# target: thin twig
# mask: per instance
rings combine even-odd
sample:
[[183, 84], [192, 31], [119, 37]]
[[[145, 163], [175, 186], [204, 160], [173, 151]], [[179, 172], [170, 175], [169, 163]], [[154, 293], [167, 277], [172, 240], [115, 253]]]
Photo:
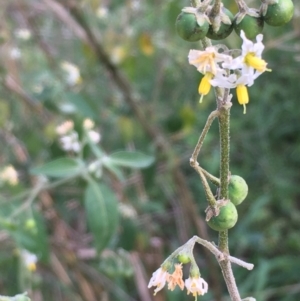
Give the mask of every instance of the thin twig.
[[209, 129], [210, 129], [211, 125], [215, 118], [219, 116], [219, 114], [220, 114], [218, 110], [211, 112], [210, 115], [209, 115], [203, 130], [200, 136], [193, 153], [191, 159], [192, 160], [195, 162], [196, 162], [200, 151], [203, 144], [205, 138], [207, 134]]

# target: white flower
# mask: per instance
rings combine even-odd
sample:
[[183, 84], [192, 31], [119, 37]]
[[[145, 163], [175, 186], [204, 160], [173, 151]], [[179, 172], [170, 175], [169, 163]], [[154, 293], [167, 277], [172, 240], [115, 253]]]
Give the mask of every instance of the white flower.
[[199, 94], [201, 95], [200, 100], [200, 104], [204, 96], [208, 94], [211, 88], [210, 80], [219, 73], [226, 72], [217, 64], [224, 62], [229, 64], [233, 58], [230, 56], [225, 54], [219, 53], [215, 47], [211, 46], [202, 51], [196, 50], [190, 50], [188, 57], [189, 63], [195, 66], [200, 73], [204, 74], [204, 76], [201, 80], [198, 89]]
[[66, 75], [66, 80], [68, 84], [72, 86], [77, 84], [81, 83], [82, 80], [80, 75], [80, 71], [78, 67], [70, 62], [65, 61], [61, 63], [61, 68], [65, 71]]
[[75, 132], [71, 132], [70, 134], [62, 137], [59, 140], [61, 144], [62, 149], [66, 151], [72, 151], [76, 153], [78, 153], [81, 149], [81, 145], [79, 141], [78, 140], [78, 134]]
[[92, 130], [90, 129], [94, 128], [94, 121], [90, 120], [92, 119], [86, 118], [83, 123], [83, 128], [87, 130]]
[[91, 130], [87, 132], [88, 135], [90, 140], [94, 143], [96, 144], [100, 141], [101, 137], [101, 135], [97, 132], [93, 130]]
[[66, 134], [72, 130], [73, 130], [74, 126], [74, 125], [73, 121], [69, 120], [66, 121], [60, 125], [56, 127], [56, 133], [61, 136]]
[[161, 267], [159, 269], [154, 272], [149, 282], [148, 287], [149, 288], [153, 287], [151, 286], [155, 286], [157, 287], [154, 291], [154, 295], [164, 287], [166, 283], [168, 275], [169, 275], [168, 272]]
[[254, 80], [261, 74], [257, 72], [253, 73], [254, 72], [251, 73], [238, 75], [234, 73], [228, 76], [226, 76], [223, 74], [218, 74], [211, 80], [210, 81], [211, 85], [214, 86], [222, 88], [228, 88], [226, 89], [236, 88], [237, 97], [239, 104], [243, 105], [244, 109], [244, 115], [246, 112], [246, 106], [249, 102], [249, 97], [248, 93], [247, 86], [252, 86], [254, 82]]
[[262, 53], [264, 49], [264, 46], [262, 42], [263, 38], [262, 34], [257, 35], [256, 40], [256, 44], [246, 38], [244, 31], [241, 31], [240, 35], [243, 40], [242, 49], [242, 54], [233, 60], [229, 63], [225, 62], [223, 65], [224, 68], [227, 68], [232, 70], [241, 69], [243, 74], [248, 73], [246, 74], [251, 74], [255, 72], [259, 75], [266, 71], [272, 71], [269, 69], [267, 69], [267, 64], [261, 57]]
[[26, 28], [19, 28], [21, 29], [17, 29], [15, 32], [15, 36], [20, 39], [25, 40], [29, 40], [31, 37], [31, 32]]
[[21, 251], [21, 257], [24, 263], [24, 264], [28, 270], [32, 272], [36, 270], [36, 264], [38, 259], [36, 255], [24, 249], [22, 250]]
[[14, 47], [14, 49], [13, 47], [10, 51], [10, 57], [15, 60], [17, 60], [21, 58], [21, 52], [19, 48]]
[[204, 51], [194, 50], [190, 50], [188, 57], [189, 63], [189, 64], [194, 65], [200, 73], [205, 74], [207, 73], [205, 72], [211, 72], [214, 76], [219, 71], [217, 70], [221, 68], [216, 64], [223, 62], [227, 63], [228, 65], [232, 61], [232, 57], [228, 55], [224, 54], [218, 52], [215, 47], [211, 46], [207, 47]]
[[256, 73], [252, 73], [238, 75], [235, 73], [231, 74], [227, 76], [223, 73], [218, 73], [214, 78], [210, 80], [210, 84], [215, 87], [226, 88], [230, 89], [235, 88], [239, 85], [251, 86], [254, 84], [254, 80], [260, 75]]
[[17, 172], [13, 166], [12, 165], [8, 165], [2, 170], [0, 174], [0, 178], [3, 182], [7, 182], [8, 184], [13, 186], [18, 184], [18, 176]]
[[100, 6], [96, 11], [96, 15], [99, 19], [104, 18], [106, 18], [108, 15], [108, 9], [106, 7], [102, 6]]
[[189, 278], [185, 280], [185, 287], [187, 288], [188, 294], [190, 293], [195, 297], [197, 297], [197, 295], [204, 295], [208, 290], [208, 285], [204, 279], [200, 277], [189, 277]]

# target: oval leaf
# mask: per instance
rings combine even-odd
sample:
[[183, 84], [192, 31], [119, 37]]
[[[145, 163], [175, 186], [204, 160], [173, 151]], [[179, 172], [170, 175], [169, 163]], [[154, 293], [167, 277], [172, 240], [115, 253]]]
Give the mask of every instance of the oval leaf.
[[47, 163], [46, 164], [32, 169], [30, 173], [37, 174], [42, 174], [46, 176], [53, 177], [69, 177], [73, 175], [78, 174], [83, 166], [81, 162], [75, 159], [71, 158], [67, 158], [63, 157]]
[[98, 252], [101, 252], [106, 246], [115, 232], [117, 227], [118, 221], [118, 203], [116, 198], [113, 192], [106, 185], [97, 183], [90, 179], [85, 192], [84, 201], [88, 225], [93, 235], [96, 247]]
[[117, 165], [126, 167], [137, 168], [145, 168], [151, 165], [154, 161], [154, 157], [152, 156], [146, 155], [140, 152], [119, 151], [109, 156], [109, 161], [114, 164]]

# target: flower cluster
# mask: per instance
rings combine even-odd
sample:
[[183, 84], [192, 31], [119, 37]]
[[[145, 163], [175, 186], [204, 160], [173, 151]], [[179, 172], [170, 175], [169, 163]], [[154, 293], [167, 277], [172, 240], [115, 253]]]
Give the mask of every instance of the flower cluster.
[[194, 273], [188, 278], [184, 282], [183, 279], [182, 264], [175, 264], [175, 269], [172, 274], [168, 273], [168, 269], [163, 265], [157, 270], [153, 274], [148, 286], [148, 288], [155, 286], [154, 295], [164, 287], [167, 282], [168, 284], [168, 289], [173, 291], [177, 285], [182, 290], [186, 287], [188, 295], [190, 292], [196, 299], [198, 295], [204, 295], [208, 289], [208, 285], [204, 279], [200, 277], [200, 272]]
[[73, 86], [80, 84], [82, 81], [79, 68], [76, 65], [66, 61], [63, 61], [60, 65], [61, 69], [64, 71], [65, 75], [65, 79], [68, 85]]
[[208, 94], [211, 88], [211, 86], [230, 89], [235, 88], [236, 90], [238, 102], [244, 106], [244, 114], [246, 111], [246, 105], [249, 101], [248, 91], [247, 88], [253, 85], [256, 78], [266, 71], [272, 71], [267, 68], [267, 64], [261, 57], [264, 47], [262, 42], [263, 36], [262, 34], [257, 35], [256, 40], [256, 44], [246, 38], [245, 33], [241, 30], [241, 37], [243, 41], [241, 53], [238, 57], [234, 58], [230, 55], [225, 53], [219, 53], [217, 49], [213, 46], [207, 47], [204, 51], [190, 50], [188, 57], [189, 63], [197, 68], [198, 71], [204, 75], [200, 83], [198, 90], [201, 96], [200, 101], [201, 102], [204, 96]]
[[78, 134], [74, 129], [74, 125], [73, 121], [69, 120], [63, 123], [56, 128], [56, 133], [60, 136], [59, 141], [62, 149], [66, 151], [70, 151], [76, 153], [78, 153], [81, 149], [81, 145], [78, 138]]
[[[78, 133], [74, 130], [74, 125], [73, 121], [69, 120], [56, 127], [56, 133], [60, 136], [59, 141], [62, 149], [66, 151], [74, 152], [75, 153], [79, 153], [83, 147], [83, 143], [79, 141], [79, 137]], [[101, 137], [99, 133], [94, 130], [93, 131], [94, 126], [94, 122], [93, 121], [89, 119], [85, 119], [83, 123], [83, 127], [85, 131], [85, 133], [88, 139], [92, 142], [96, 144], [100, 141]]]

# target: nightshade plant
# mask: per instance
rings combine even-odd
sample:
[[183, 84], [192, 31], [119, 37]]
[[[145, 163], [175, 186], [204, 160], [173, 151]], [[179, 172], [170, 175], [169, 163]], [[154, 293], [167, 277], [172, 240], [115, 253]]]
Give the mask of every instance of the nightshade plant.
[[[243, 106], [245, 115], [249, 99], [247, 87], [253, 86], [254, 82], [264, 71], [272, 71], [267, 68], [267, 63], [262, 58], [262, 53], [264, 49], [262, 30], [265, 17], [269, 25], [279, 26], [285, 24], [293, 17], [293, 1], [269, 0], [263, 0], [260, 10], [249, 8], [243, 0], [235, 0], [240, 10], [233, 21], [225, 14], [222, 0], [207, 0], [201, 1], [193, 0], [190, 7], [184, 7], [176, 22], [176, 29], [178, 33], [184, 40], [191, 41], [199, 40], [203, 50], [189, 50], [188, 61], [203, 75], [198, 88], [201, 103], [213, 86], [215, 91], [217, 107], [209, 116], [192, 155], [190, 159], [190, 164], [199, 175], [207, 197], [206, 221], [211, 228], [219, 232], [218, 245], [195, 236], [172, 253], [152, 275], [148, 287], [156, 287], [154, 291], [155, 294], [168, 284], [168, 289], [173, 290], [178, 285], [181, 290], [185, 289], [197, 299], [197, 295], [204, 295], [208, 290], [208, 285], [205, 280], [201, 278], [200, 270], [193, 256], [193, 249], [196, 243], [200, 244], [210, 250], [215, 256], [220, 266], [232, 301], [255, 300], [254, 297], [241, 298], [231, 267], [231, 263], [237, 264], [249, 270], [253, 269], [254, 266], [230, 255], [228, 245], [228, 229], [234, 227], [238, 219], [238, 215], [235, 205], [239, 204], [247, 197], [248, 187], [245, 181], [239, 176], [231, 176], [229, 162], [230, 138], [230, 111], [232, 104], [230, 90], [235, 88], [239, 104]], [[197, 160], [206, 135], [212, 123], [217, 118], [219, 123], [220, 143], [220, 177], [216, 178], [200, 166]], [[230, 27], [232, 25], [243, 41], [241, 49], [229, 49], [224, 45], [213, 45], [209, 39], [204, 37], [204, 32], [208, 32], [208, 22], [213, 32], [220, 33], [221, 27], [225, 28], [227, 37], [231, 32]], [[182, 264], [190, 264], [189, 278], [183, 282]], [[208, 180], [218, 187], [216, 195], [211, 191]], [[220, 35], [214, 35], [210, 33], [208, 37], [218, 40]]]

